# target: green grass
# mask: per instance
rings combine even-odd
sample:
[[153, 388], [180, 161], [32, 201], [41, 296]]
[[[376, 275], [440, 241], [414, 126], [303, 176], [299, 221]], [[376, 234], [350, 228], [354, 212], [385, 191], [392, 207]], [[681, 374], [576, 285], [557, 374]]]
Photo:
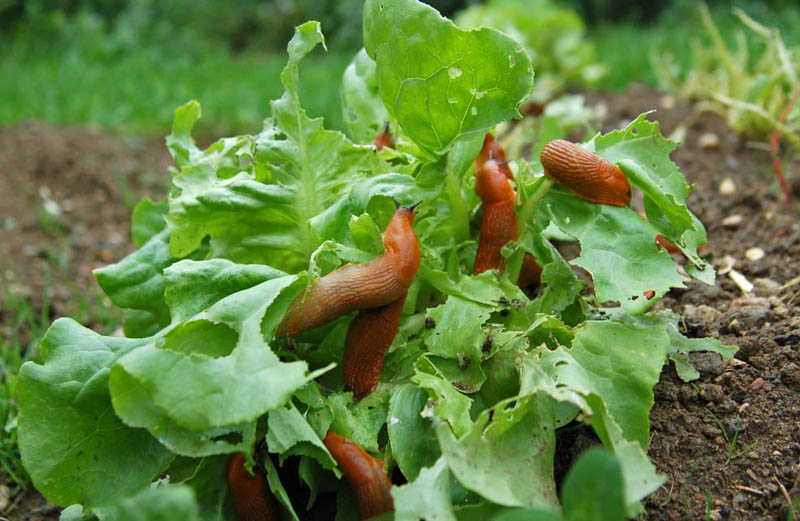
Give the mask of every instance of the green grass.
[[[591, 31], [589, 37], [595, 43], [598, 60], [608, 65], [608, 75], [597, 84], [598, 89], [624, 89], [632, 81], [642, 82], [656, 87], [656, 77], [651, 66], [650, 53], [671, 53], [679, 70], [684, 73], [692, 64], [691, 44], [695, 39], [707, 44], [711, 41], [701, 25], [696, 2], [677, 3], [675, 7], [665, 12], [653, 26], [627, 24], [598, 26]], [[763, 25], [778, 27], [786, 46], [800, 46], [800, 10], [796, 7], [771, 8], [759, 2], [737, 2], [738, 6]], [[742, 31], [752, 45], [756, 45], [756, 38], [734, 16], [730, 7], [720, 5], [710, 10], [714, 21], [723, 37], [729, 44], [735, 41], [736, 31]]]
[[[263, 54], [247, 53], [236, 56], [220, 51], [194, 55], [166, 54], [163, 49], [142, 47], [131, 53], [108, 57], [75, 48], [60, 52], [42, 52], [20, 45], [0, 50], [0, 99], [15, 101], [0, 104], [0, 126], [32, 119], [61, 124], [86, 124], [130, 134], [164, 135], [169, 132], [174, 109], [190, 99], [197, 99], [202, 104], [204, 116], [198, 126], [199, 133], [213, 137], [244, 132], [252, 133], [260, 130], [263, 119], [269, 115], [269, 101], [280, 97], [283, 91], [279, 76], [286, 61], [286, 54]], [[342, 128], [342, 116], [339, 107], [339, 78], [352, 56], [340, 51], [332, 54], [314, 54], [301, 65], [301, 99], [311, 116], [324, 116], [328, 128]]]

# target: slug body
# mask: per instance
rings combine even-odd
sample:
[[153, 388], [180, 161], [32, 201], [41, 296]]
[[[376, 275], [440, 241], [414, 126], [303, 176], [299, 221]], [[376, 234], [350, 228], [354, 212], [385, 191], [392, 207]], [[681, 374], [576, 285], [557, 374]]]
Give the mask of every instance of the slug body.
[[475, 189], [482, 202], [484, 208], [474, 269], [476, 275], [490, 269], [498, 269], [503, 270], [501, 252], [502, 247], [511, 240], [516, 240], [518, 235], [518, 226], [515, 205], [515, 199], [516, 195], [507, 178], [501, 171], [499, 164], [493, 158], [483, 162], [480, 168], [476, 170]]
[[395, 142], [393, 137], [389, 129], [389, 123], [387, 122], [382, 132], [374, 139], [372, 143], [377, 149], [379, 151], [386, 147], [394, 149], [395, 147]]
[[477, 173], [488, 160], [493, 159], [497, 161], [501, 172], [511, 181], [515, 181], [513, 173], [507, 163], [506, 155], [502, 146], [495, 140], [491, 134], [487, 132], [484, 141], [481, 151], [475, 161], [475, 169]]
[[412, 227], [414, 219], [413, 208], [399, 206], [392, 218], [383, 236], [384, 253], [369, 262], [360, 264], [348, 264], [316, 280], [308, 291], [295, 299], [277, 329], [276, 336], [294, 336], [303, 331], [313, 329], [353, 311], [380, 307], [394, 302], [404, 295], [414, 279], [420, 264], [420, 253], [418, 241]]
[[245, 455], [241, 453], [236, 453], [229, 456], [226, 473], [226, 477], [229, 489], [232, 495], [235, 510], [240, 521], [274, 521], [278, 519], [272, 497], [269, 490], [265, 474], [259, 468], [254, 468], [254, 474], [250, 474], [245, 467]]
[[533, 255], [526, 252], [524, 256], [517, 284], [521, 288], [526, 288], [540, 285], [542, 272], [542, 268], [536, 261]]
[[381, 307], [361, 311], [351, 324], [346, 338], [343, 362], [343, 369], [346, 387], [354, 393], [355, 398], [359, 400], [373, 391], [378, 386], [381, 369], [384, 362], [384, 353], [391, 346], [398, 329], [399, 318], [407, 295], [403, 294], [400, 298], [391, 303]]
[[562, 139], [558, 139], [547, 144], [541, 152], [540, 157], [546, 175], [583, 199], [598, 203], [619, 206], [629, 206], [631, 201], [631, 188], [625, 175], [619, 168], [580, 146]]
[[324, 443], [353, 489], [358, 500], [361, 519], [366, 520], [378, 515], [393, 511], [393, 500], [390, 492], [391, 484], [382, 461], [374, 459], [362, 449], [359, 445], [348, 439], [328, 431]]

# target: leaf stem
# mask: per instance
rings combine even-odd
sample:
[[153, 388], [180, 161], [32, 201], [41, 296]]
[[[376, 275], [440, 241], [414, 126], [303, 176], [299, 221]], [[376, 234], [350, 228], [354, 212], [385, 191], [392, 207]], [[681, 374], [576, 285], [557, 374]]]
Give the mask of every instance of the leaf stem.
[[518, 223], [520, 223], [522, 228], [520, 231], [519, 236], [523, 236], [529, 225], [529, 221], [537, 203], [550, 189], [555, 184], [553, 180], [546, 176], [543, 176], [537, 180], [533, 188], [533, 191], [524, 203], [518, 212]]

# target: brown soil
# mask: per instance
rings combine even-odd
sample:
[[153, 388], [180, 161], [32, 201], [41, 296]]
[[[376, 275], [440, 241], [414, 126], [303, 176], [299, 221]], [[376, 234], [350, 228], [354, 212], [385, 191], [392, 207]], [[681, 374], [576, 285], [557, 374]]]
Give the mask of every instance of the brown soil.
[[[732, 363], [708, 353], [691, 356], [702, 377], [696, 381], [684, 384], [671, 366], [665, 367], [655, 391], [655, 404], [651, 412], [651, 443], [649, 453], [659, 472], [667, 476], [666, 484], [647, 499], [645, 520], [692, 520], [709, 518], [716, 520], [787, 520], [789, 498], [800, 499], [800, 285], [778, 289], [800, 273], [800, 227], [796, 205], [788, 209], [776, 182], [769, 152], [743, 139], [728, 129], [723, 119], [713, 114], [695, 114], [685, 105], [642, 88], [633, 88], [624, 96], [590, 96], [591, 102], [606, 104], [605, 132], [649, 109], [658, 109], [649, 119], [660, 120], [663, 135], [669, 135], [680, 125], [688, 125], [684, 141], [671, 156], [694, 188], [688, 204], [707, 227], [709, 244], [718, 268], [726, 255], [735, 259], [735, 269], [757, 284], [752, 298], [747, 298], [728, 275], [719, 275], [715, 287], [692, 282], [686, 290], [672, 290], [657, 306], [683, 314], [686, 335], [698, 337], [717, 337], [722, 343], [740, 347]], [[748, 260], [744, 252], [758, 246], [766, 255], [758, 261]], [[720, 183], [729, 178], [737, 188], [731, 195], [720, 194]], [[741, 224], [725, 226], [724, 219], [738, 214]], [[800, 195], [800, 179], [794, 179], [795, 199]], [[797, 172], [798, 163], [789, 165], [788, 173]], [[738, 431], [730, 460], [731, 442]]]
[[[727, 129], [723, 120], [712, 114], [694, 115], [688, 106], [642, 88], [634, 88], [624, 95], [590, 95], [589, 102], [607, 107], [601, 130], [610, 130], [652, 108], [665, 136], [684, 124], [688, 132], [672, 157], [695, 188], [689, 204], [708, 229], [710, 247], [717, 262], [729, 254], [735, 261], [735, 269], [757, 284], [753, 298], [746, 298], [728, 275], [720, 275], [715, 287], [691, 283], [687, 289], [671, 291], [658, 305], [683, 314], [686, 333], [691, 336], [713, 336], [740, 348], [734, 361], [726, 362], [716, 355], [700, 354], [692, 356], [702, 376], [693, 383], [682, 383], [671, 366], [665, 368], [655, 389], [650, 456], [659, 471], [667, 477], [667, 483], [647, 499], [644, 520], [728, 519], [733, 520], [786, 520], [790, 497], [800, 496], [800, 284], [783, 289], [778, 287], [800, 274], [800, 230], [796, 206], [791, 210], [784, 205], [765, 150], [751, 145]], [[0, 278], [8, 291], [38, 304], [49, 293], [51, 317], [76, 314], [76, 296], [88, 290], [99, 296], [90, 271], [131, 251], [127, 202], [134, 202], [144, 193], [164, 194], [169, 158], [161, 142], [129, 142], [88, 130], [28, 124], [0, 130], [0, 193], [9, 195], [0, 199]], [[30, 492], [7, 517], [12, 520], [57, 519], [36, 494]], [[4, 306], [0, 307], [0, 327], [7, 343], [17, 317]], [[59, 205], [64, 217], [51, 219], [43, 208], [47, 198]], [[755, 246], [766, 252], [762, 260], [748, 260], [744, 251]], [[737, 189], [730, 195], [719, 194], [722, 180], [731, 179]], [[702, 148], [701, 134], [712, 133], [719, 140]], [[739, 214], [742, 222], [726, 227], [724, 219]], [[89, 326], [103, 325], [89, 313]], [[800, 181], [794, 180], [795, 196], [800, 196]], [[736, 443], [729, 460], [730, 446], [737, 428]], [[796, 163], [786, 168], [790, 176], [799, 167]], [[101, 311], [110, 305], [99, 299]]]

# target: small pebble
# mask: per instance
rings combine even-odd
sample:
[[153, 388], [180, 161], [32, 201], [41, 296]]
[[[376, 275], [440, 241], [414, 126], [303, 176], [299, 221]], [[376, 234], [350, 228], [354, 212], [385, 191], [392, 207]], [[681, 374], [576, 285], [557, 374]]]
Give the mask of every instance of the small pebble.
[[723, 390], [721, 386], [714, 384], [699, 384], [700, 391], [701, 397], [705, 400], [710, 402], [714, 402], [719, 401], [723, 399], [725, 395]]
[[6, 485], [2, 484], [4, 485], [0, 485], [0, 512], [5, 512], [8, 507], [10, 502], [11, 492], [10, 488]]
[[743, 296], [745, 297], [740, 297], [733, 300], [730, 305], [730, 308], [742, 307], [753, 306], [760, 306], [765, 307], [769, 306], [769, 301], [765, 298], [761, 297]]
[[719, 148], [720, 144], [720, 139], [718, 135], [711, 132], [707, 132], [700, 135], [698, 139], [698, 145], [701, 149], [708, 150], [715, 150]]
[[778, 282], [768, 278], [755, 278], [753, 284], [755, 294], [761, 297], [769, 297], [777, 295], [781, 291], [781, 286]]
[[660, 104], [663, 109], [667, 110], [671, 110], [675, 108], [676, 102], [676, 98], [671, 95], [665, 95], [660, 98]]
[[740, 214], [735, 214], [725, 217], [721, 222], [721, 226], [729, 228], [736, 228], [740, 226], [743, 222], [743, 218]]
[[736, 432], [742, 432], [746, 430], [746, 425], [741, 418], [735, 417], [723, 420], [723, 424], [726, 430], [730, 435]]
[[784, 382], [791, 385], [800, 386], [800, 366], [793, 362], [791, 362], [783, 366], [781, 370], [781, 377]]
[[720, 184], [718, 190], [720, 194], [726, 196], [731, 195], [735, 193], [737, 189], [736, 185], [733, 180], [729, 178], [725, 178]]
[[746, 250], [745, 255], [746, 258], [752, 261], [757, 261], [764, 258], [765, 254], [764, 250], [758, 247], [753, 247]]

